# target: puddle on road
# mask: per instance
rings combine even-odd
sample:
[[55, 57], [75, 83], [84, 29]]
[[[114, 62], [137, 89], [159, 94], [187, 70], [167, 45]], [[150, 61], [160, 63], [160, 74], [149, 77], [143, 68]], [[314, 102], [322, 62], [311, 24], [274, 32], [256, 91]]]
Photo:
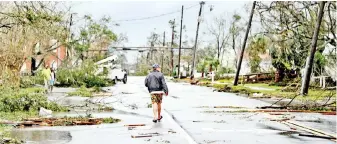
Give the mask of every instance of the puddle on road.
[[71, 132], [65, 131], [47, 130], [14, 130], [11, 132], [11, 136], [14, 138], [18, 139], [23, 140], [28, 144], [54, 144], [67, 143], [71, 141], [72, 137], [70, 133]]

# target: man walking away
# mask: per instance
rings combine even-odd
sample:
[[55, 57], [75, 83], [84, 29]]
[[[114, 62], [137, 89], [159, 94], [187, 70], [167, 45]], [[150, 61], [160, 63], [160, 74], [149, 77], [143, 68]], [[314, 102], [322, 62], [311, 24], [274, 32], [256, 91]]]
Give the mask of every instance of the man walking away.
[[149, 93], [151, 94], [151, 98], [154, 116], [153, 122], [156, 123], [157, 121], [160, 122], [160, 121], [163, 117], [161, 115], [161, 109], [162, 97], [165, 92], [166, 97], [168, 94], [168, 89], [165, 80], [164, 75], [160, 72], [161, 70], [159, 65], [158, 64], [154, 64], [153, 67], [153, 71], [149, 74], [148, 75], [145, 80], [145, 85], [148, 89]]
[[42, 75], [44, 79], [44, 82], [47, 93], [48, 92], [50, 84], [51, 76], [51, 70], [50, 70], [48, 65], [46, 64], [44, 69], [42, 71]]

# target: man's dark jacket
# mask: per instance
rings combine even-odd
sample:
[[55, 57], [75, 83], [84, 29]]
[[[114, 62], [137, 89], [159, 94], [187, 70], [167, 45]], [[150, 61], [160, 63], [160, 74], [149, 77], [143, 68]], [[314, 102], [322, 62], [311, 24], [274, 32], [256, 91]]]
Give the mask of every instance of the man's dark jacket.
[[148, 89], [148, 90], [150, 93], [154, 91], [165, 91], [163, 92], [168, 93], [168, 89], [165, 81], [164, 75], [160, 72], [155, 70], [156, 71], [153, 71], [149, 74], [148, 75], [145, 80], [145, 85]]

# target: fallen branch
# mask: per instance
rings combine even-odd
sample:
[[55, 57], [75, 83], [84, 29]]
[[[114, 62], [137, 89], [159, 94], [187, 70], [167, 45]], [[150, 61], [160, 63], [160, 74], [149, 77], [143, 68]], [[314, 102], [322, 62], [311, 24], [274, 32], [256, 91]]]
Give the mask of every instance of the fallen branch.
[[298, 95], [295, 95], [288, 104], [285, 105], [285, 107], [288, 107], [292, 102]]
[[336, 102], [335, 100], [334, 102], [327, 104], [322, 105], [321, 107], [325, 107], [330, 106], [337, 103]]
[[270, 107], [284, 99], [285, 98], [281, 98], [281, 99], [275, 102], [271, 105], [270, 106]]
[[[327, 104], [334, 95], [335, 94], [331, 93], [327, 101], [322, 105], [321, 104], [322, 107], [329, 106]], [[330, 105], [336, 103], [336, 101], [335, 101], [330, 104]]]

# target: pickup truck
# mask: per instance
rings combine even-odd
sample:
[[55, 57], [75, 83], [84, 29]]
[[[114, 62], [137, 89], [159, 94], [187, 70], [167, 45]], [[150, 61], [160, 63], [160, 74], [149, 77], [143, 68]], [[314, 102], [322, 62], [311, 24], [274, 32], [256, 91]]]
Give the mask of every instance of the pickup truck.
[[127, 82], [127, 74], [126, 70], [122, 69], [121, 70], [121, 65], [117, 64], [115, 64], [117, 57], [115, 54], [104, 59], [97, 62], [96, 61], [96, 65], [98, 65], [98, 71], [96, 71], [96, 75], [103, 72], [105, 67], [106, 70], [107, 68], [108, 73], [107, 78], [116, 82], [115, 83], [119, 82], [117, 81], [122, 81], [125, 85]]
[[112, 68], [114, 69], [110, 69], [108, 73], [108, 78], [115, 81], [116, 84], [118, 81], [122, 81], [125, 85], [127, 82], [127, 74], [126, 70], [119, 68]]

